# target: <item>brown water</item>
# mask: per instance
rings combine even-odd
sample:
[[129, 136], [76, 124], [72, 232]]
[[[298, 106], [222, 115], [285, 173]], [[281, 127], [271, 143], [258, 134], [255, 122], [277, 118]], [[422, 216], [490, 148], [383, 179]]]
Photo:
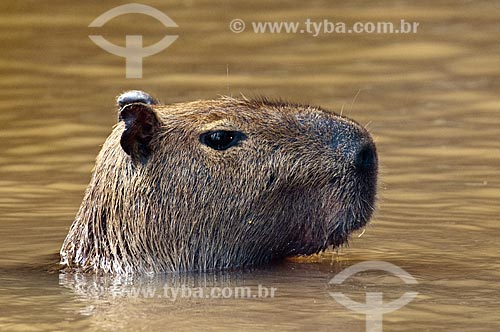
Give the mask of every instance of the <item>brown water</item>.
[[[169, 15], [180, 27], [167, 29], [154, 19], [143, 15], [127, 15], [113, 19], [100, 29], [87, 27], [100, 13], [124, 3], [88, 1], [80, 5], [60, 0], [47, 2], [4, 0], [0, 5], [0, 87], [0, 292], [0, 331], [130, 330], [219, 331], [365, 331], [365, 315], [348, 310], [329, 296], [328, 291], [340, 291], [361, 303], [368, 291], [382, 292], [386, 303], [398, 298], [410, 290], [420, 294], [410, 304], [384, 316], [383, 331], [498, 331], [500, 327], [500, 238], [500, 143], [500, 3], [496, 1], [364, 1], [256, 1], [243, 3], [195, 1], [144, 1]], [[125, 89], [144, 89], [166, 102], [211, 98], [224, 94], [264, 95], [320, 105], [343, 113], [367, 125], [377, 142], [381, 167], [378, 211], [371, 225], [360, 238], [354, 237], [349, 247], [306, 263], [292, 262], [253, 271], [121, 279], [45, 272], [57, 253], [81, 201], [96, 154], [115, 121], [114, 97]], [[421, 23], [417, 34], [346, 35], [260, 34], [248, 33], [248, 22], [262, 20], [304, 21], [308, 18], [317, 21], [416, 21]], [[90, 41], [88, 34], [101, 34], [114, 43], [124, 44], [125, 34], [144, 34], [145, 44], [155, 43], [166, 33], [180, 35], [171, 47], [144, 60], [144, 79], [125, 79], [124, 59], [105, 52]], [[246, 286], [276, 288], [275, 298], [183, 298], [173, 301], [163, 296], [134, 296], [134, 291], [148, 289], [162, 291], [166, 285], [182, 290], [182, 284], [207, 290]], [[387, 261], [404, 269], [419, 281], [411, 286], [383, 271], [361, 272], [339, 286], [328, 285], [329, 280], [348, 266], [371, 260]], [[247, 31], [236, 35], [228, 29], [228, 23], [235, 18], [247, 20]]]

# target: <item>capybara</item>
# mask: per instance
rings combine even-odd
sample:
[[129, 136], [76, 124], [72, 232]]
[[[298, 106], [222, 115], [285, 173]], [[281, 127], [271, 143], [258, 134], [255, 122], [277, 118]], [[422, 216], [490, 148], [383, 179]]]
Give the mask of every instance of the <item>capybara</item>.
[[262, 98], [253, 99], [224, 97], [218, 99], [163, 105], [143, 91], [129, 91], [118, 97], [118, 122], [97, 156], [95, 167], [81, 206], [61, 249], [61, 262], [67, 270], [88, 271], [119, 274], [238, 269], [264, 264], [289, 256], [314, 254], [344, 244], [352, 232], [365, 226], [374, 211], [378, 162], [374, 143], [368, 132], [354, 121], [318, 107], [269, 100]]

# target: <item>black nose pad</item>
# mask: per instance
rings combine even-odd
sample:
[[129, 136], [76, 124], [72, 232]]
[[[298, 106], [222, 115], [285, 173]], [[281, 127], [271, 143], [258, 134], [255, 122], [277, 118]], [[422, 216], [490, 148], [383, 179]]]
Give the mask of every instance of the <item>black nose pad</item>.
[[363, 171], [374, 169], [377, 165], [377, 157], [374, 144], [367, 143], [361, 146], [361, 148], [355, 157], [355, 166], [359, 169]]

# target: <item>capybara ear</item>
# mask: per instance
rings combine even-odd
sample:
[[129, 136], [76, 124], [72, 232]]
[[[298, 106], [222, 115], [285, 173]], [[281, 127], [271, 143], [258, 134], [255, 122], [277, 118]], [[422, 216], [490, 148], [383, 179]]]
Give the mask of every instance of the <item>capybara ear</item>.
[[122, 134], [120, 141], [120, 145], [127, 154], [131, 156], [133, 162], [138, 162], [145, 164], [150, 156], [151, 150], [150, 143], [158, 129], [160, 125], [153, 109], [147, 105], [140, 103], [133, 103], [122, 107], [119, 113], [119, 121], [124, 121], [125, 125], [125, 129]]
[[151, 105], [157, 105], [158, 101], [146, 92], [138, 90], [131, 90], [123, 93], [119, 96], [118, 96], [116, 100], [118, 105], [120, 108], [133, 103], [141, 103]]

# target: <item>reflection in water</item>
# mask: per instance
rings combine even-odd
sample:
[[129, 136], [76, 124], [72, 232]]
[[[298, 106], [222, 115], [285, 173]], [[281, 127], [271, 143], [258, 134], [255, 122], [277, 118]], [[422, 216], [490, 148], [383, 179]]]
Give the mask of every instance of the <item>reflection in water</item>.
[[[325, 329], [330, 328], [345, 329], [350, 319], [350, 314], [328, 296], [326, 284], [333, 275], [330, 270], [323, 267], [307, 266], [303, 268], [299, 265], [288, 263], [271, 268], [242, 272], [208, 274], [158, 275], [138, 278], [60, 274], [60, 284], [72, 290], [85, 306], [79, 309], [79, 315], [90, 316], [95, 327], [116, 330], [131, 328], [131, 324], [137, 324], [137, 317], [143, 317], [142, 328], [149, 330], [160, 330], [168, 322], [169, 329], [180, 330], [204, 329], [208, 326], [217, 326], [218, 330], [234, 330], [235, 326], [264, 329], [272, 324], [274, 330], [288, 330], [292, 328], [311, 329]], [[318, 308], [291, 315], [290, 312], [312, 304]], [[346, 288], [352, 293], [363, 292], [362, 287]], [[287, 320], [280, 321], [275, 318], [288, 315]], [[326, 319], [317, 321], [316, 318], [325, 315]], [[135, 317], [130, 322], [122, 317]], [[337, 319], [331, 319], [332, 311]], [[162, 319], [147, 319], [156, 316]], [[362, 326], [362, 321], [354, 323]]]
[[[334, 4], [318, 0], [294, 4], [258, 1], [242, 5], [227, 1], [213, 2], [195, 0], [171, 2], [151, 1], [147, 3], [167, 13], [178, 25], [179, 39], [168, 49], [144, 60], [143, 80], [124, 80], [124, 60], [102, 51], [88, 39], [90, 22], [113, 5], [93, 1], [81, 6], [59, 1], [49, 3], [7, 2], [1, 4], [2, 37], [0, 116], [0, 239], [0, 330], [202, 330], [337, 330], [364, 331], [364, 316], [348, 311], [328, 296], [328, 281], [341, 270], [360, 261], [383, 260], [398, 265], [417, 278], [419, 297], [407, 306], [384, 317], [384, 331], [446, 330], [451, 331], [498, 331], [499, 290], [499, 189], [500, 81], [498, 30], [499, 5], [496, 1], [454, 2], [420, 1], [417, 5], [402, 1], [371, 3], [352, 1]], [[350, 116], [369, 128], [376, 141], [381, 165], [378, 211], [372, 224], [360, 238], [354, 237], [349, 248], [317, 258], [315, 263], [291, 263], [249, 272], [175, 277], [168, 275], [125, 280], [44, 272], [40, 262], [58, 251], [80, 203], [99, 148], [116, 120], [114, 97], [127, 88], [150, 91], [164, 102], [186, 101], [226, 94], [264, 95], [317, 104]], [[411, 35], [309, 35], [231, 33], [226, 25], [234, 18], [250, 20], [323, 20], [367, 21], [404, 19], [420, 22], [419, 34]], [[171, 301], [164, 298], [130, 297], [128, 291], [142, 285], [160, 289], [165, 285], [199, 285], [204, 288], [266, 285], [278, 289], [276, 298], [242, 299], [186, 299]], [[124, 43], [124, 34], [144, 34], [144, 44], [155, 44], [164, 34], [164, 30], [153, 18], [133, 21], [124, 15], [98, 31], [112, 42]], [[385, 300], [395, 299], [409, 289], [382, 273], [365, 273], [349, 279], [341, 289], [361, 302], [367, 289], [383, 291]]]

